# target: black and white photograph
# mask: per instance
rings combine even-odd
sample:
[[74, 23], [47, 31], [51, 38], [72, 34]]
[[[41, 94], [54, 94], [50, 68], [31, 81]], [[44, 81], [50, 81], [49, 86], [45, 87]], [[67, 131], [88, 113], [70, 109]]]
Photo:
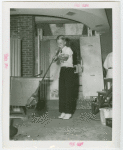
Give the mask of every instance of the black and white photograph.
[[[69, 148], [82, 148], [87, 141], [108, 142], [113, 142], [113, 122], [116, 121], [113, 114], [119, 109], [114, 108], [114, 92], [115, 90], [113, 82], [119, 76], [113, 75], [114, 63], [117, 67], [119, 62], [113, 61], [115, 45], [113, 48], [113, 35], [116, 33], [112, 31], [114, 26], [113, 21], [113, 7], [109, 8], [105, 7], [101, 8], [89, 8], [90, 3], [74, 2], [73, 8], [69, 7], [59, 8], [60, 2], [54, 8], [38, 7], [25, 7], [31, 3], [27, 2], [23, 7], [16, 7], [13, 2], [8, 11], [9, 13], [9, 33], [8, 42], [10, 47], [9, 52], [5, 52], [3, 57], [4, 75], [9, 68], [8, 77], [9, 83], [10, 83], [8, 88], [9, 92], [8, 110], [9, 130], [8, 138], [10, 142], [24, 141], [22, 142], [33, 141], [67, 141]], [[119, 103], [120, 105], [120, 98], [118, 94], [118, 90], [116, 90]], [[120, 49], [117, 51], [118, 55], [115, 54], [115, 57], [120, 55]]]

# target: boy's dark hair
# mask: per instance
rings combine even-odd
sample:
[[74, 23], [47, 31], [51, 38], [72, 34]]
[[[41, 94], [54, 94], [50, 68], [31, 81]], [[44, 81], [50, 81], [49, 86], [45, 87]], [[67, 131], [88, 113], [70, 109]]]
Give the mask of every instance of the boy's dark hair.
[[62, 40], [66, 41], [66, 39], [64, 35], [61, 35], [57, 36], [56, 40], [62, 39]]
[[60, 35], [55, 39], [57, 40], [62, 39], [60, 40], [66, 41], [66, 46], [69, 47], [70, 47], [70, 39], [66, 38], [64, 35]]

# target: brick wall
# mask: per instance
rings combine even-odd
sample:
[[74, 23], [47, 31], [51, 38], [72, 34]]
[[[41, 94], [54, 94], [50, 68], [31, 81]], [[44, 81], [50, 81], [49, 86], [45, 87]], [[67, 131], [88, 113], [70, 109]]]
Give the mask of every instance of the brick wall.
[[10, 36], [16, 38], [20, 38], [22, 41], [22, 54], [21, 52], [22, 56], [22, 76], [33, 76], [34, 74], [34, 65], [35, 59], [34, 61], [35, 57], [34, 58], [35, 51], [34, 53], [35, 49], [35, 20], [34, 16], [10, 16]]

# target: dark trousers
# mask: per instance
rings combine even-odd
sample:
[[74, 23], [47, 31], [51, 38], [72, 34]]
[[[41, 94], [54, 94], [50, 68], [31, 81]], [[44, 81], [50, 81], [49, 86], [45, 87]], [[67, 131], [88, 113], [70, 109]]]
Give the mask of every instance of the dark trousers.
[[61, 67], [60, 73], [59, 84], [59, 112], [61, 112], [62, 114], [62, 112], [70, 114], [73, 114], [75, 109], [75, 105], [74, 90], [74, 82], [75, 78], [74, 69], [69, 67], [68, 68], [64, 67]]

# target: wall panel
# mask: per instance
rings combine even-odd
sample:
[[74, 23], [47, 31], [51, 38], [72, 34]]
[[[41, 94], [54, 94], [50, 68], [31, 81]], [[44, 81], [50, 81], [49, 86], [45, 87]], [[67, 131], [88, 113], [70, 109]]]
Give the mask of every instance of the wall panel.
[[11, 66], [10, 75], [13, 76], [21, 76], [21, 65], [22, 67], [21, 62], [21, 40], [16, 38], [11, 38], [10, 41], [10, 54], [11, 60], [10, 58], [11, 63], [10, 61]]

